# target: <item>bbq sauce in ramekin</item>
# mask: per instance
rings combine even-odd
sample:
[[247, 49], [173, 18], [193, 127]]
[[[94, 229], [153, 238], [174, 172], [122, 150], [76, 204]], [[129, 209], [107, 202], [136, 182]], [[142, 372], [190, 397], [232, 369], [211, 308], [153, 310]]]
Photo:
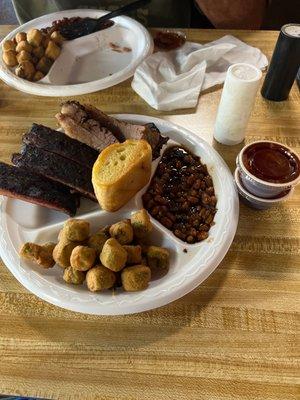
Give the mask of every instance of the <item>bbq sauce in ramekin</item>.
[[245, 167], [252, 175], [264, 181], [272, 183], [286, 183], [294, 181], [300, 175], [300, 163], [299, 158], [288, 149], [280, 144], [269, 142], [258, 142], [246, 148], [242, 156], [242, 160]]

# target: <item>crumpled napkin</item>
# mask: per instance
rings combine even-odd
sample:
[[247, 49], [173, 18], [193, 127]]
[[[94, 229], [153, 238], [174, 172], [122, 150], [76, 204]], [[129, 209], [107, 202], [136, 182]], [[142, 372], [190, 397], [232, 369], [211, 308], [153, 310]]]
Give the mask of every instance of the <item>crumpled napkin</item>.
[[224, 82], [227, 70], [230, 65], [242, 62], [251, 64], [263, 70], [268, 64], [266, 56], [257, 48], [252, 47], [229, 34], [219, 39], [203, 45], [197, 43], [187, 42], [180, 48], [176, 50], [165, 52], [158, 52], [151, 55], [139, 65], [135, 72], [132, 83], [132, 87], [149, 105], [158, 110], [168, 111], [180, 108], [188, 108], [195, 107], [197, 103], [200, 91]]

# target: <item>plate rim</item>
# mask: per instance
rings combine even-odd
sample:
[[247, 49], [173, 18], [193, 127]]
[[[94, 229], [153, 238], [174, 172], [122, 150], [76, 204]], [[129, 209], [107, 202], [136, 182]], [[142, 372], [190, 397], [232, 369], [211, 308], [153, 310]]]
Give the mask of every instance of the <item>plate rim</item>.
[[[195, 133], [169, 121], [159, 118], [144, 115], [134, 114], [113, 114], [114, 117], [127, 121], [133, 121], [143, 123], [150, 120], [153, 122], [165, 127], [169, 130], [173, 129], [186, 137], [190, 137], [209, 148], [212, 153], [223, 167], [228, 177], [231, 176], [232, 205], [231, 210], [231, 221], [230, 230], [226, 232], [226, 236], [216, 254], [213, 258], [213, 262], [210, 261], [209, 267], [206, 266], [204, 270], [198, 271], [197, 275], [191, 279], [184, 282], [179, 294], [176, 290], [170, 292], [164, 293], [158, 298], [147, 300], [147, 295], [143, 296], [145, 301], [128, 305], [121, 302], [117, 302], [111, 305], [105, 305], [96, 300], [97, 309], [86, 309], [89, 305], [83, 303], [79, 304], [66, 299], [56, 298], [38, 289], [27, 277], [22, 275], [12, 263], [2, 243], [6, 243], [4, 237], [5, 233], [2, 226], [3, 213], [3, 208], [10, 199], [6, 197], [0, 204], [0, 256], [6, 266], [19, 282], [29, 291], [40, 298], [52, 304], [71, 311], [94, 315], [127, 315], [151, 310], [168, 304], [184, 296], [200, 285], [216, 269], [227, 253], [231, 245], [236, 233], [239, 217], [239, 203], [238, 196], [233, 177], [226, 163], [215, 149], [207, 142]], [[195, 258], [190, 261], [197, 265]], [[98, 294], [94, 294], [95, 300]], [[19, 257], [17, 253], [18, 261]]]

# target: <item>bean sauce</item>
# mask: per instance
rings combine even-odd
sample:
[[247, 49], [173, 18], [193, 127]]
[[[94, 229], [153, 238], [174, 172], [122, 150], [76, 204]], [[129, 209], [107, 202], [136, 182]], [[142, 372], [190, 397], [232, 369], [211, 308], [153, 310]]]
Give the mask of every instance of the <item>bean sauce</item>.
[[216, 208], [217, 200], [215, 193], [212, 179], [208, 172], [205, 164], [201, 163], [200, 158], [187, 151], [183, 148], [175, 146], [170, 148], [165, 151], [158, 165], [155, 173], [146, 192], [143, 196], [143, 205], [151, 215], [183, 241], [190, 243], [197, 243], [208, 238], [210, 228], [214, 223], [214, 216], [217, 210]]
[[242, 160], [245, 167], [251, 174], [262, 180], [273, 183], [286, 183], [292, 181], [298, 177], [300, 173], [300, 162], [297, 156], [291, 152], [285, 147], [275, 143], [267, 142], [260, 142], [249, 146], [243, 153]]

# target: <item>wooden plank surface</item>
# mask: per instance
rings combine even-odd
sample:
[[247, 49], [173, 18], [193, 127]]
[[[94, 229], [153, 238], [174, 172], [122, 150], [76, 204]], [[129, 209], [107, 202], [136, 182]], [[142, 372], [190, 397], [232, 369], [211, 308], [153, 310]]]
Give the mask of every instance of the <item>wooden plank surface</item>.
[[[0, 392], [57, 399], [128, 399], [249, 400], [296, 400], [300, 397], [299, 378], [299, 342], [300, 194], [299, 187], [291, 199], [284, 204], [264, 212], [258, 212], [241, 205], [240, 220], [235, 240], [227, 255], [219, 267], [200, 287], [174, 303], [156, 310], [136, 315], [112, 317], [96, 317], [69, 312], [43, 302], [23, 288], [0, 262]], [[215, 88], [201, 95], [197, 108], [162, 114], [152, 109], [132, 91], [129, 80], [110, 89], [84, 96], [77, 96], [77, 100], [91, 103], [110, 113], [135, 113], [159, 116], [190, 129], [213, 144], [233, 170], [236, 155], [241, 146], [228, 147], [216, 144], [212, 138], [213, 125], [221, 92]], [[19, 149], [21, 134], [34, 122], [56, 127], [54, 117], [63, 98], [47, 98], [27, 95], [0, 83], [0, 160], [8, 161], [11, 153]], [[248, 129], [246, 142], [267, 138], [280, 141], [300, 152], [300, 102], [299, 91], [295, 85], [288, 100], [280, 103], [269, 102], [258, 96]], [[278, 33], [259, 31], [187, 30], [188, 40], [204, 43], [231, 33], [249, 44], [260, 48], [270, 59]], [[5, 36], [13, 27], [1, 26], [0, 36]]]

